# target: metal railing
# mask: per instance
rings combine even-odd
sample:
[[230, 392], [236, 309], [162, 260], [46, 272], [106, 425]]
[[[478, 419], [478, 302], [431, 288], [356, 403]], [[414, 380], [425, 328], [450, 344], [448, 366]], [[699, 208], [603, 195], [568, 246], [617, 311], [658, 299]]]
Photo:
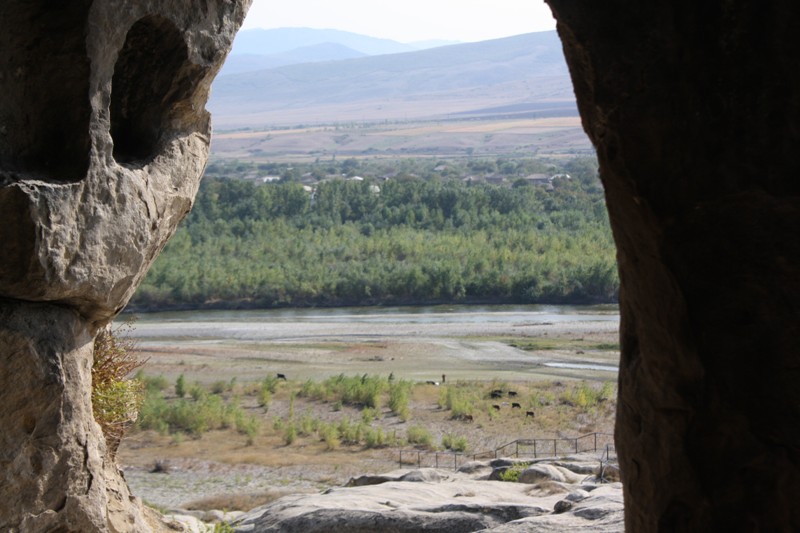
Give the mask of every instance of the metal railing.
[[493, 450], [470, 454], [454, 452], [437, 452], [422, 450], [398, 450], [399, 462], [400, 466], [407, 465], [415, 465], [419, 468], [424, 466], [436, 468], [452, 466], [455, 471], [463, 464], [480, 459], [495, 459], [499, 457], [530, 457], [534, 458], [545, 457], [562, 457], [570, 454], [594, 452], [602, 451], [600, 460], [607, 463], [616, 459], [616, 454], [612, 434], [596, 432], [572, 438], [524, 439], [518, 439], [498, 447]]

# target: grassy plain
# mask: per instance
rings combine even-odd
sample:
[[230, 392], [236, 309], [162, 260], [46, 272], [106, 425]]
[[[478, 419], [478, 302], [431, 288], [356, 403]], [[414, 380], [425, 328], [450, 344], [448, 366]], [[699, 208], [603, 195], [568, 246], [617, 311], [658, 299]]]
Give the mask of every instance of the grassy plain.
[[456, 157], [530, 157], [534, 155], [549, 157], [588, 155], [593, 153], [590, 142], [581, 128], [580, 117], [459, 119], [417, 122], [354, 123], [291, 128], [257, 129], [216, 133], [212, 139], [212, 159], [238, 159], [259, 162], [310, 161], [335, 157], [376, 158], [423, 157], [451, 158]]
[[[226, 404], [236, 404], [244, 416], [258, 421], [255, 435], [232, 427], [195, 434], [178, 431], [132, 430], [123, 442], [118, 456], [135, 494], [163, 508], [180, 507], [246, 509], [288, 493], [318, 490], [345, 483], [350, 477], [387, 472], [398, 467], [398, 449], [443, 450], [447, 441], [466, 444], [466, 455], [489, 451], [516, 439], [573, 437], [592, 432], [613, 432], [615, 372], [547, 366], [547, 362], [577, 363], [614, 366], [618, 358], [616, 324], [586, 321], [568, 326], [557, 324], [507, 324], [500, 327], [466, 328], [437, 325], [437, 334], [420, 323], [407, 326], [418, 334], [387, 325], [367, 333], [347, 324], [307, 325], [304, 333], [284, 326], [275, 339], [265, 330], [259, 339], [247, 343], [248, 329], [242, 326], [238, 341], [216, 342], [208, 325], [197, 326], [207, 334], [202, 338], [139, 324], [141, 354], [150, 358], [143, 370], [149, 376], [162, 376], [163, 395], [167, 403], [178, 401], [174, 387], [178, 376], [183, 375], [188, 387], [199, 386], [210, 395], [215, 389]], [[382, 391], [377, 408], [369, 411], [331, 395], [312, 397], [301, 391], [339, 374], [378, 376], [388, 384], [388, 376], [411, 383], [406, 417], [390, 410], [388, 390]], [[362, 432], [380, 430], [384, 444], [369, 444], [363, 432], [358, 443], [349, 444], [343, 433], [335, 440], [326, 437], [324, 427], [353, 428], [362, 423]], [[275, 381], [266, 406], [261, 395], [263, 380], [273, 378], [278, 371], [287, 375], [288, 381]], [[410, 430], [427, 433], [431, 444], [420, 446], [408, 443]], [[447, 408], [448, 388], [463, 404]], [[292, 424], [297, 434], [288, 444], [287, 431]], [[491, 398], [491, 390], [503, 390], [503, 398]], [[472, 416], [472, 421], [459, 415], [458, 408]]]

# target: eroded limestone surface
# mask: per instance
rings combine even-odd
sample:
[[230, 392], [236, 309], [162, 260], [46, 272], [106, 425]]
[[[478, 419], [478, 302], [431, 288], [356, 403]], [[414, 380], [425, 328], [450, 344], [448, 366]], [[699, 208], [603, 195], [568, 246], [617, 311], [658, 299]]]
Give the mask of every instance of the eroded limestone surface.
[[189, 210], [207, 158], [210, 130], [209, 116], [204, 107], [211, 83], [222, 62], [243, 15], [246, 1], [60, 2], [17, 0], [5, 3], [0, 25], [0, 45], [4, 51], [0, 68], [0, 180], [0, 203], [7, 223], [0, 225], [0, 240], [6, 253], [0, 267], [0, 297], [56, 303], [77, 309], [92, 322], [108, 321], [122, 308], [177, 225]]
[[155, 258], [191, 206], [208, 154], [210, 122], [205, 106], [212, 80], [220, 67], [249, 5], [249, 0], [111, 0], [55, 2], [44, 0], [4, 1], [0, 21], [0, 206], [4, 218], [0, 230], [0, 429], [0, 531], [150, 531], [145, 515], [106, 453], [105, 443], [93, 419], [90, 398], [93, 335], [123, 308]]

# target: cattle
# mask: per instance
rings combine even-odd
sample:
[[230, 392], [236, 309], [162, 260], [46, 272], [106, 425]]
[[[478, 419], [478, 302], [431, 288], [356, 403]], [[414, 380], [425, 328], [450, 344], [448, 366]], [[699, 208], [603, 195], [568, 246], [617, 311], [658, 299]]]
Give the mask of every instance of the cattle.
[[467, 422], [473, 422], [474, 420], [473, 415], [469, 414], [465, 414], [467, 415], [463, 415], [462, 420], [466, 421]]
[[502, 398], [503, 393], [502, 390], [494, 390], [490, 392], [490, 397], [494, 399], [498, 398]]
[[281, 373], [277, 373], [276, 378], [276, 379], [281, 380], [282, 380], [286, 381], [287, 379], [285, 374]]
[[526, 418], [529, 417], [534, 418], [535, 416], [535, 415], [534, 411], [527, 411], [526, 414]]
[[492, 405], [492, 407], [494, 410], [499, 411], [501, 410], [501, 406], [496, 404]]
[[429, 385], [438, 386], [439, 384], [440, 383], [431, 380], [429, 380], [425, 382]]
[[519, 394], [515, 391], [508, 391], [508, 397], [517, 397], [518, 395]]
[[513, 408], [521, 409], [521, 404], [514, 402], [513, 402], [511, 406]]

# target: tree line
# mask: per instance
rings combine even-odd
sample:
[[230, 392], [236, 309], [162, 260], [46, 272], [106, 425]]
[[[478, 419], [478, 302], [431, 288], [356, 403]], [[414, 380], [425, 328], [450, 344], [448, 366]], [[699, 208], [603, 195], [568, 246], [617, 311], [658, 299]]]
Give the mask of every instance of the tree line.
[[571, 175], [553, 179], [550, 187], [528, 184], [523, 180], [498, 185], [437, 176], [401, 176], [386, 180], [366, 176], [365, 180], [329, 179], [317, 183], [312, 194], [291, 178], [265, 184], [229, 177], [209, 177], [203, 179], [193, 210], [153, 266], [131, 302], [134, 308], [386, 305], [453, 303], [588, 303], [616, 301], [618, 287], [615, 254], [602, 193], [593, 163], [574, 161], [567, 165]]

